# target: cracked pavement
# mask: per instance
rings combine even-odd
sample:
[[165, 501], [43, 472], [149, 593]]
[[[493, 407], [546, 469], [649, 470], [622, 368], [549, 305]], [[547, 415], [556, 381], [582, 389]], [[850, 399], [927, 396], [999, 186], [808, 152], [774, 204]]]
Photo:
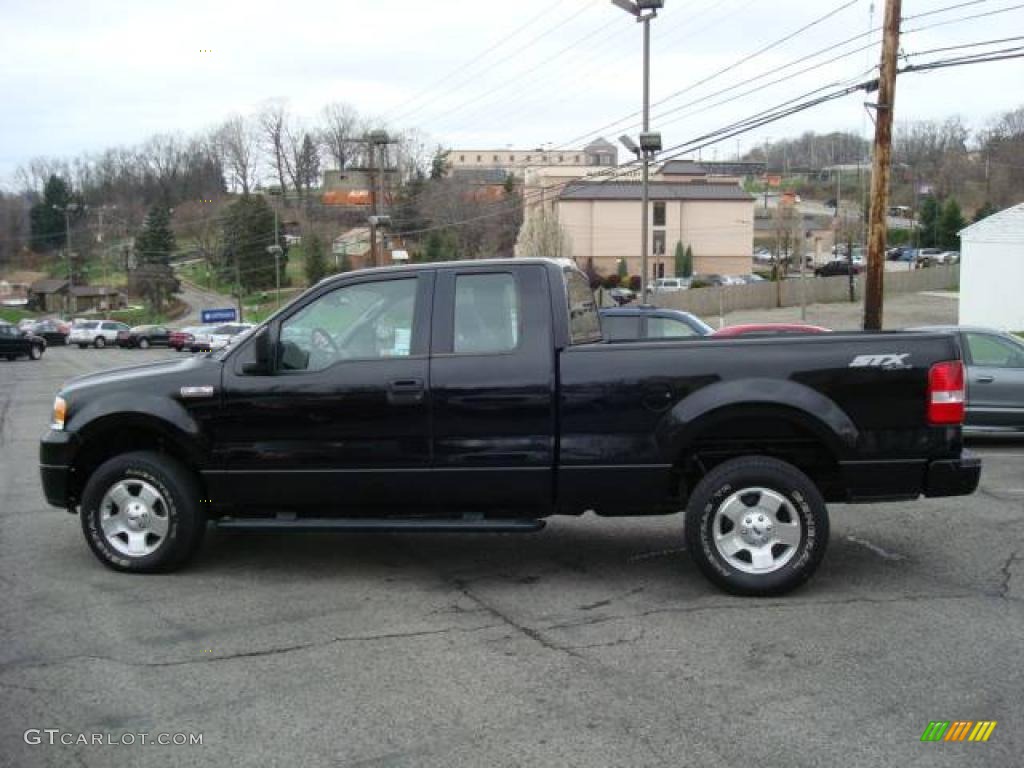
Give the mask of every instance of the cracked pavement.
[[[554, 520], [543, 533], [527, 535], [267, 535], [211, 531], [196, 562], [179, 574], [133, 577], [107, 571], [88, 552], [75, 518], [44, 504], [36, 470], [37, 442], [59, 383], [75, 374], [175, 353], [55, 348], [40, 362], [0, 363], [0, 766], [238, 765], [289, 766], [737, 766], [1014, 765], [1024, 751], [1022, 544], [1024, 540], [1024, 441], [987, 441], [973, 446], [986, 457], [982, 492], [971, 497], [868, 506], [833, 505], [830, 547], [819, 573], [806, 587], [788, 597], [754, 600], [725, 596], [706, 583], [681, 549], [681, 518]], [[21, 737], [28, 727], [90, 733], [203, 732], [203, 746], [32, 746]], [[1000, 722], [988, 744], [921, 744], [920, 734], [933, 719], [991, 719]]]

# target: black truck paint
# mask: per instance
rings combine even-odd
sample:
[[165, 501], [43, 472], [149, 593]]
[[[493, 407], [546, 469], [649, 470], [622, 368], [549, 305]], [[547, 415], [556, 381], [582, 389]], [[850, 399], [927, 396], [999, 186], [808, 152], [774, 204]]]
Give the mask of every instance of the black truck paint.
[[[694, 496], [717, 498], [701, 484], [741, 460], [763, 456], [771, 466], [740, 463], [728, 482], [743, 482], [745, 470], [767, 489], [783, 464], [808, 481], [803, 493], [792, 491], [790, 501], [819, 493], [821, 500], [862, 502], [972, 493], [979, 481], [980, 462], [964, 454], [960, 425], [928, 423], [929, 370], [935, 363], [961, 360], [957, 340], [947, 333], [840, 333], [818, 336], [602, 344], [595, 305], [581, 273], [555, 260], [516, 259], [417, 265], [355, 272], [325, 280], [302, 295], [233, 348], [211, 355], [144, 365], [76, 378], [60, 391], [68, 407], [64, 428], [49, 430], [40, 443], [45, 498], [53, 505], [76, 511], [95, 471], [118, 456], [143, 452], [163, 457], [193, 478], [204, 503], [191, 513], [234, 527], [284, 529], [359, 528], [487, 529], [514, 529], [554, 514], [640, 515], [676, 512], [693, 505]], [[411, 326], [398, 355], [341, 358], [317, 370], [287, 370], [289, 356], [310, 365], [285, 337], [313, 303], [350, 285], [374, 288], [396, 279], [412, 298]], [[456, 316], [456, 281], [501, 274], [514, 289], [515, 345], [501, 351], [460, 351], [461, 335], [476, 332]], [[786, 590], [810, 573], [760, 589], [753, 577], [738, 586], [715, 579], [733, 591], [761, 594]], [[322, 344], [337, 351], [349, 332], [319, 329], [332, 337]], [[361, 334], [362, 316], [350, 332]]]

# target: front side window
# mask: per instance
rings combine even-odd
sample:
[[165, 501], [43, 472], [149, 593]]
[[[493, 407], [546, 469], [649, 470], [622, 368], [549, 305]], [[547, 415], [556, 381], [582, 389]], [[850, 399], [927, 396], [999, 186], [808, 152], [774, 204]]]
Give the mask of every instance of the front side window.
[[410, 355], [417, 286], [416, 278], [361, 283], [342, 287], [323, 295], [284, 321], [281, 326], [279, 349], [279, 369], [285, 371], [313, 371], [322, 370], [342, 360], [401, 357]]
[[967, 333], [967, 342], [972, 360], [974, 365], [988, 367], [1013, 368], [1024, 367], [1024, 346], [1019, 347], [1011, 341], [990, 334], [978, 333]]
[[685, 323], [676, 319], [663, 317], [649, 317], [647, 334], [649, 338], [673, 338], [690, 337], [699, 335], [695, 330]]
[[517, 347], [519, 340], [520, 313], [518, 293], [513, 275], [505, 273], [457, 275], [455, 285], [454, 335], [453, 351], [457, 354], [491, 354], [509, 352]]
[[604, 316], [601, 321], [603, 337], [607, 340], [632, 340], [639, 339], [641, 334], [641, 317], [637, 316]]

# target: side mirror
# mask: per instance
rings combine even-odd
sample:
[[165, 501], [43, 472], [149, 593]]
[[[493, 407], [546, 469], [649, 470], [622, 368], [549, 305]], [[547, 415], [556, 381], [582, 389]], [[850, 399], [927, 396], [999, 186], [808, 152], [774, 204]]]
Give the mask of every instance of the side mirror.
[[262, 329], [252, 337], [250, 347], [252, 351], [252, 359], [242, 364], [242, 373], [249, 375], [266, 375], [274, 372], [274, 359], [273, 350], [276, 346], [275, 337], [275, 326], [271, 325]]

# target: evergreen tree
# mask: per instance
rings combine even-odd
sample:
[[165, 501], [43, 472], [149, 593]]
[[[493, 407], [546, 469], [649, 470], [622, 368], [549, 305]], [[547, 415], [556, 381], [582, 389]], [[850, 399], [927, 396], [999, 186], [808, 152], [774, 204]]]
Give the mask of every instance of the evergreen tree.
[[138, 264], [168, 264], [172, 253], [176, 250], [175, 237], [170, 225], [170, 214], [167, 208], [160, 205], [154, 205], [150, 209], [144, 222], [142, 230], [135, 238], [135, 251]]
[[972, 222], [975, 223], [998, 212], [998, 208], [987, 200], [981, 207], [976, 210]]
[[937, 230], [936, 246], [948, 250], [959, 250], [959, 231], [967, 225], [959, 205], [954, 198], [949, 198], [945, 204], [938, 221]]
[[688, 244], [686, 247], [684, 257], [684, 266], [682, 274], [683, 277], [688, 278], [692, 277], [693, 273], [693, 254], [691, 246]]
[[[32, 247], [44, 250], [52, 250], [64, 246], [66, 238], [66, 223], [64, 211], [67, 206], [74, 201], [70, 187], [64, 179], [52, 174], [45, 184], [43, 200], [30, 208], [30, 226]], [[81, 211], [71, 215], [72, 225], [81, 215]]]
[[617, 273], [621, 281], [623, 282], [627, 279], [628, 275], [628, 267], [625, 259], [620, 259], [618, 263], [617, 269]]
[[308, 284], [313, 285], [317, 283], [326, 275], [327, 271], [323, 241], [318, 234], [312, 233], [305, 238], [303, 245], [305, 254], [304, 271]]
[[920, 211], [918, 224], [920, 232], [920, 237], [919, 242], [921, 247], [934, 247], [937, 239], [937, 224], [940, 212], [940, 207], [938, 201], [932, 196], [928, 196], [922, 201]]
[[685, 257], [685, 250], [680, 240], [677, 242], [674, 249], [674, 275], [678, 277], [683, 276]]
[[445, 150], [439, 145], [435, 151], [431, 161], [430, 178], [433, 180], [438, 180], [444, 178], [447, 168], [447, 163], [449, 152]]
[[[237, 282], [239, 288], [246, 292], [256, 289], [266, 289], [275, 286], [275, 262], [266, 249], [274, 243], [274, 216], [272, 210], [262, 196], [243, 195], [226, 209], [223, 226], [223, 262], [227, 269], [227, 277]], [[287, 251], [280, 257], [282, 274], [286, 272], [287, 260]]]

